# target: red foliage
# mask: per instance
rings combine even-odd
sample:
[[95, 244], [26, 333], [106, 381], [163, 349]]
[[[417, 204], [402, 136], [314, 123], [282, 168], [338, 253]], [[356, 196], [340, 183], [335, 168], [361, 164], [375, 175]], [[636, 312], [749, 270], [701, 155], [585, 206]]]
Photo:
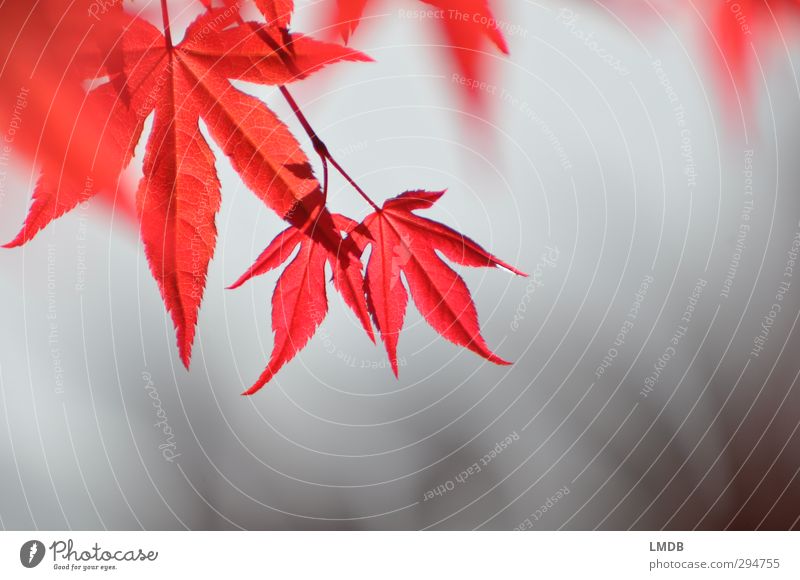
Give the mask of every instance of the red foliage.
[[[328, 312], [325, 271], [331, 267], [333, 284], [374, 342], [370, 314], [385, 341], [395, 373], [397, 336], [401, 328], [408, 298], [398, 276], [403, 272], [415, 301], [427, 320], [443, 336], [497, 363], [506, 364], [489, 350], [479, 332], [476, 310], [464, 282], [434, 253], [439, 250], [452, 261], [471, 266], [500, 266], [519, 273], [453, 230], [410, 212], [431, 206], [442, 194], [406, 193], [378, 208], [332, 158], [285, 86], [335, 62], [370, 60], [358, 51], [287, 31], [294, 3], [290, 0], [254, 0], [267, 22], [243, 22], [239, 2], [199, 0], [207, 10], [188, 27], [181, 43], [173, 45], [166, 0], [162, 0], [163, 32], [142, 18], [125, 14], [119, 5], [106, 7], [102, 26], [86, 25], [87, 12], [66, 12], [71, 30], [56, 28], [59, 44], [51, 45], [47, 37], [52, 12], [3, 7], [3, 49], [10, 58], [3, 79], [18, 85], [33, 68], [26, 136], [39, 135], [40, 143], [21, 141], [25, 152], [36, 157], [43, 169], [25, 225], [9, 246], [22, 245], [52, 221], [101, 191], [114, 191], [144, 132], [146, 118], [152, 117], [135, 204], [149, 266], [176, 327], [180, 357], [188, 368], [208, 267], [216, 246], [215, 217], [222, 199], [214, 156], [200, 127], [201, 120], [249, 189], [291, 226], [268, 246], [256, 263], [234, 286], [283, 264], [299, 248], [278, 281], [272, 300], [275, 344], [268, 367], [247, 394], [257, 391], [309, 341]], [[318, 183], [309, 160], [286, 125], [260, 100], [234, 88], [231, 79], [278, 86], [309, 135], [325, 169], [325, 188]], [[326, 202], [328, 164], [337, 168], [376, 210], [362, 225], [329, 212]], [[500, 33], [450, 22], [447, 26], [455, 44], [468, 51], [488, 38], [505, 51]], [[23, 26], [32, 13], [37, 28], [18, 43], [7, 26]], [[21, 106], [7, 89], [0, 104], [5, 114]], [[373, 246], [365, 282], [360, 257], [368, 243]], [[458, 6], [488, 14], [485, 2], [477, 1]], [[477, 65], [477, 57], [465, 55], [460, 63], [466, 72]], [[80, 83], [91, 79], [98, 85], [87, 93]], [[78, 10], [91, 11], [93, 4], [78, 2]]]
[[[220, 205], [220, 185], [217, 179], [213, 155], [199, 128], [200, 118], [250, 189], [275, 212], [335, 250], [340, 240], [309, 161], [287, 127], [259, 100], [233, 88], [228, 78], [280, 86], [301, 79], [330, 63], [343, 60], [366, 60], [365, 56], [350, 49], [296, 35], [288, 36], [292, 47], [291, 67], [282, 54], [285, 39], [279, 28], [252, 23], [227, 28], [235, 16], [233, 11], [216, 10], [204, 13], [187, 30], [183, 41], [173, 48], [170, 37], [140, 18], [129, 17], [114, 49], [115, 60], [106, 53], [83, 53], [85, 64], [98, 77], [108, 75], [109, 81], [90, 92], [87, 98], [93, 117], [104, 120], [115, 147], [115, 166], [120, 169], [130, 162], [149, 113], [155, 113], [144, 161], [144, 175], [137, 191], [137, 207], [147, 259], [176, 327], [181, 360], [188, 366], [208, 266], [216, 243], [215, 215]], [[10, 245], [23, 244], [49, 222], [96, 194], [94, 189], [71, 189], [65, 192], [48, 187], [52, 176], [45, 170], [24, 227]], [[265, 33], [280, 49], [272, 50], [260, 36]]]

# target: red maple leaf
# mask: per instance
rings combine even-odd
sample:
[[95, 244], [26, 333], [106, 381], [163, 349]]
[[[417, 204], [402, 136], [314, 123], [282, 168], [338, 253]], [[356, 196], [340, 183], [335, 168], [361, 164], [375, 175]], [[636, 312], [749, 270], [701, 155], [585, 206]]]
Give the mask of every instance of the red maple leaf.
[[[345, 60], [368, 60], [362, 53], [299, 35], [290, 35], [278, 27], [251, 22], [230, 28], [239, 11], [228, 8], [208, 11], [189, 26], [181, 43], [173, 47], [166, 14], [164, 34], [142, 19], [130, 16], [114, 50], [114, 60], [101, 52], [86, 60], [95, 66], [95, 77], [108, 76], [108, 82], [91, 91], [92, 113], [113, 127], [112, 134], [122, 153], [120, 165], [128, 164], [143, 130], [145, 119], [154, 112], [153, 128], [147, 143], [143, 176], [136, 195], [141, 235], [150, 267], [176, 328], [181, 359], [188, 366], [208, 265], [216, 245], [215, 215], [220, 205], [220, 187], [214, 165], [214, 157], [200, 129], [201, 120], [248, 187], [276, 213], [334, 252], [343, 244], [308, 160], [286, 126], [259, 100], [232, 87], [229, 78], [279, 86], [303, 78], [330, 63]], [[44, 186], [37, 188], [26, 224], [11, 245], [23, 244], [46, 224], [95, 194], [86, 190], [59, 192]]]
[[477, 312], [469, 291], [462, 278], [439, 257], [438, 252], [457, 264], [475, 267], [500, 267], [519, 275], [525, 274], [494, 257], [473, 241], [443, 224], [416, 215], [412, 211], [430, 208], [445, 192], [410, 191], [386, 201], [381, 209], [368, 216], [352, 235], [362, 251], [369, 245], [372, 250], [367, 266], [366, 287], [368, 308], [384, 342], [394, 374], [398, 375], [397, 346], [407, 307], [408, 295], [400, 275], [402, 273], [416, 305], [424, 318], [440, 335], [458, 345], [463, 346], [496, 364], [509, 364], [491, 351], [480, 333]]
[[[272, 299], [272, 326], [275, 337], [273, 351], [268, 365], [254, 385], [243, 394], [252, 395], [269, 382], [282, 367], [304, 348], [326, 316], [328, 309], [325, 275], [326, 262], [331, 264], [334, 285], [358, 318], [370, 338], [375, 341], [365, 301], [363, 280], [360, 261], [353, 259], [344, 259], [293, 226], [277, 236], [262, 253], [254, 264], [230, 289], [237, 288], [253, 277], [267, 273], [287, 261], [299, 245], [297, 254], [279, 278]], [[338, 228], [345, 234], [349, 233], [357, 224], [344, 216], [336, 215], [335, 220]]]
[[[296, 252], [279, 279], [271, 302], [275, 345], [267, 367], [247, 394], [255, 393], [307, 344], [327, 314], [326, 269], [331, 268], [333, 284], [374, 342], [372, 319], [378, 326], [397, 374], [396, 348], [408, 300], [402, 276], [423, 316], [443, 336], [499, 364], [508, 364], [490, 351], [480, 333], [476, 310], [465, 283], [435, 252], [463, 265], [502, 267], [519, 274], [468, 239], [440, 223], [416, 216], [412, 211], [430, 207], [442, 193], [408, 192], [377, 207], [329, 152], [285, 86], [335, 61], [370, 60], [359, 52], [289, 32], [293, 0], [253, 0], [268, 22], [243, 22], [237, 0], [199, 1], [207, 11], [189, 26], [181, 43], [173, 45], [166, 0], [161, 1], [164, 33], [141, 18], [125, 14], [120, 5], [91, 4], [76, 0], [75, 7], [102, 10], [105, 27], [75, 25], [75, 38], [63, 30], [52, 33], [73, 53], [60, 57], [42, 33], [29, 36], [22, 59], [11, 57], [15, 44], [4, 37], [1, 47], [8, 56], [4, 79], [20, 82], [31, 66], [40, 70], [42, 99], [35, 102], [32, 126], [53, 142], [52, 151], [25, 143], [24, 153], [39, 155], [42, 171], [25, 224], [9, 247], [25, 243], [50, 222], [100, 192], [115, 189], [143, 134], [146, 119], [152, 118], [135, 205], [148, 262], [175, 325], [181, 359], [188, 366], [209, 264], [216, 245], [215, 217], [222, 199], [213, 155], [203, 130], [217, 143], [247, 186], [289, 224], [234, 286], [282, 265]], [[424, 0], [441, 8], [455, 51], [463, 51], [462, 70], [477, 74], [476, 46], [488, 39], [505, 51], [500, 29], [479, 30], [491, 16], [484, 0], [453, 3], [443, 0]], [[315, 178], [310, 163], [289, 130], [263, 102], [233, 87], [232, 79], [278, 86], [320, 156], [325, 178], [324, 190]], [[329, 212], [325, 204], [329, 165], [337, 170], [376, 211], [361, 224]], [[0, 111], [20, 117], [28, 102], [5, 92]], [[0, 7], [0, 14], [24, 29], [26, 10]], [[53, 18], [35, 10], [30, 17], [45, 31]], [[373, 245], [365, 279], [360, 258], [368, 245]], [[96, 87], [87, 92], [80, 84], [90, 80]], [[69, 9], [62, 18], [68, 23], [76, 22]], [[38, 48], [42, 53], [37, 60], [30, 55]], [[50, 117], [51, 111], [69, 116]]]
[[[485, 92], [480, 91], [480, 83], [486, 81], [488, 74], [486, 48], [492, 45], [504, 54], [508, 54], [508, 47], [501, 29], [504, 24], [495, 19], [489, 6], [488, 0], [421, 0], [430, 6], [431, 16], [441, 27], [451, 52], [456, 61], [464, 82], [460, 84], [473, 105], [480, 106], [485, 100]], [[360, 23], [369, 0], [336, 0], [336, 9], [333, 21], [346, 43]]]

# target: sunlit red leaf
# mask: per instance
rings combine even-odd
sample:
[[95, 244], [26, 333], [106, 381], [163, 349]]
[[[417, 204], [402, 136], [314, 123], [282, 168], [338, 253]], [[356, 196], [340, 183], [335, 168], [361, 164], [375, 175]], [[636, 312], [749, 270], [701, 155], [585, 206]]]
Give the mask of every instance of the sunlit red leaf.
[[[480, 83], [490, 80], [491, 61], [487, 51], [493, 48], [504, 54], [508, 54], [508, 47], [502, 31], [504, 23], [496, 19], [487, 0], [422, 0], [426, 5], [423, 9], [431, 11], [433, 21], [437, 23], [443, 34], [444, 40], [457, 64], [464, 81], [460, 85], [473, 106], [481, 107], [487, 94], [480, 91]], [[335, 0], [336, 8], [331, 19], [344, 40], [348, 41], [360, 23], [369, 4], [368, 0]]]
[[[331, 264], [334, 285], [359, 319], [370, 338], [375, 341], [364, 297], [364, 282], [361, 271], [361, 262], [354, 258], [344, 259], [336, 252], [331, 251], [296, 228], [290, 227], [277, 236], [262, 253], [254, 264], [231, 288], [238, 288], [253, 277], [267, 273], [285, 263], [299, 246], [297, 254], [279, 277], [272, 299], [272, 327], [275, 337], [273, 351], [268, 365], [254, 385], [243, 394], [249, 395], [254, 394], [270, 381], [280, 369], [296, 355], [311, 339], [328, 312], [325, 276], [326, 262]], [[357, 224], [341, 216], [335, 216], [336, 226], [346, 234]]]
[[440, 335], [456, 344], [467, 348], [496, 364], [508, 364], [489, 349], [480, 333], [477, 312], [466, 284], [436, 253], [440, 252], [448, 259], [459, 264], [475, 267], [499, 267], [521, 275], [520, 271], [494, 257], [470, 239], [443, 224], [415, 215], [413, 211], [430, 208], [445, 192], [410, 191], [388, 200], [381, 210], [370, 215], [353, 233], [360, 248], [371, 247], [366, 277], [367, 305], [384, 342], [394, 373], [398, 374], [397, 347], [407, 307], [408, 293], [401, 277], [402, 273], [415, 304], [425, 319]]

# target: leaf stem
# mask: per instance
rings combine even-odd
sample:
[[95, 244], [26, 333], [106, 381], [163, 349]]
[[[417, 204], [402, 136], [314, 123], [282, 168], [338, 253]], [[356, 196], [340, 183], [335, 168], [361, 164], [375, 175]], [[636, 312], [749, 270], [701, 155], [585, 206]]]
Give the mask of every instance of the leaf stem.
[[167, 0], [161, 0], [161, 9], [163, 24], [165, 40], [169, 49], [173, 49], [173, 44], [171, 35], [170, 22], [167, 4]]
[[[319, 156], [322, 162], [325, 175], [324, 193], [327, 200], [328, 178], [327, 180], [328, 163], [334, 167], [373, 209], [377, 212], [382, 211], [379, 207], [333, 157], [326, 145], [313, 128], [297, 102], [289, 90], [285, 85], [280, 85], [279, 90], [303, 128], [310, 140], [315, 151]], [[283, 62], [299, 79], [302, 75], [295, 65], [293, 60], [280, 45], [263, 30], [259, 28], [256, 33], [266, 45], [276, 53]], [[246, 25], [241, 15], [236, 15], [239, 25]], [[161, 0], [163, 5], [166, 0]]]
[[380, 208], [366, 193], [344, 169], [332, 155], [326, 145], [313, 128], [305, 115], [291, 93], [283, 84], [279, 89], [284, 98], [290, 106], [293, 112], [306, 132], [314, 148], [325, 164], [329, 162], [348, 182], [375, 211], [380, 213]]
[[326, 203], [328, 198], [329, 180], [329, 169], [327, 159], [323, 157], [321, 159], [323, 167], [323, 198]]
[[377, 213], [381, 213], [381, 209], [366, 193], [332, 156], [328, 152], [328, 160], [333, 167], [339, 172], [341, 176], [345, 178], [348, 182], [362, 197]]

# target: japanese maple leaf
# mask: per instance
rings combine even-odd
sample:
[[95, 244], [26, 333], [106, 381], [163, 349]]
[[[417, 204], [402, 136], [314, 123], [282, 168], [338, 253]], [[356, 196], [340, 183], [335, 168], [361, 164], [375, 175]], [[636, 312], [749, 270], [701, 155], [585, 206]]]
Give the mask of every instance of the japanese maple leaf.
[[[286, 49], [287, 34], [275, 27], [252, 22], [229, 27], [237, 11], [219, 9], [206, 12], [187, 28], [183, 42], [173, 47], [168, 27], [164, 34], [143, 19], [130, 18], [115, 50], [121, 62], [99, 62], [96, 77], [106, 73], [109, 81], [90, 92], [97, 114], [115, 124], [116, 139], [124, 145], [124, 163], [129, 162], [149, 114], [155, 113], [144, 159], [144, 173], [138, 188], [136, 201], [141, 234], [150, 268], [175, 325], [181, 360], [188, 366], [209, 263], [216, 244], [215, 216], [220, 205], [220, 186], [214, 166], [214, 156], [200, 128], [200, 120], [246, 184], [270, 209], [332, 251], [338, 251], [343, 241], [324, 205], [326, 201], [306, 156], [286, 126], [261, 101], [234, 88], [228, 79], [280, 86], [305, 77], [329, 63], [344, 60], [366, 60], [365, 56], [347, 48], [317, 41], [301, 35], [288, 35], [292, 48]], [[26, 224], [12, 244], [24, 243], [49, 222], [94, 194], [90, 191], [80, 191], [68, 196], [52, 196], [50, 191], [37, 189]], [[265, 36], [280, 50], [269, 48]], [[288, 67], [286, 53], [291, 53], [292, 65]]]
[[[364, 297], [364, 283], [360, 261], [353, 259], [344, 261], [328, 248], [293, 226], [278, 235], [262, 253], [254, 264], [231, 288], [238, 288], [253, 277], [269, 272], [287, 261], [299, 245], [299, 250], [294, 258], [281, 274], [272, 297], [272, 327], [275, 337], [273, 351], [268, 365], [254, 385], [243, 394], [248, 395], [254, 394], [270, 381], [282, 367], [304, 348], [326, 316], [328, 309], [325, 274], [326, 263], [330, 264], [333, 274], [333, 284], [356, 315], [373, 343], [374, 337]], [[337, 214], [334, 218], [337, 226], [343, 233], [348, 233], [358, 224]]]
[[401, 278], [402, 273], [415, 304], [426, 321], [443, 337], [458, 345], [463, 346], [494, 363], [503, 365], [510, 364], [491, 352], [480, 333], [477, 312], [469, 291], [462, 278], [439, 257], [438, 252], [457, 264], [475, 267], [500, 267], [519, 275], [526, 275], [496, 258], [467, 237], [440, 223], [415, 215], [414, 211], [430, 208], [445, 192], [410, 191], [386, 201], [380, 210], [370, 215], [353, 233], [354, 239], [362, 250], [368, 246], [372, 248], [366, 272], [367, 306], [386, 348], [393, 371], [398, 375], [397, 348], [408, 302], [408, 294]]
[[[485, 51], [486, 47], [493, 45], [504, 54], [508, 54], [508, 47], [501, 29], [502, 24], [495, 19], [489, 6], [488, 0], [422, 0], [434, 14], [434, 19], [440, 25], [463, 78], [462, 86], [473, 105], [480, 106], [485, 99], [485, 94], [479, 90], [480, 81], [485, 81], [487, 74], [487, 57]], [[336, 0], [337, 6], [334, 21], [346, 43], [360, 23], [369, 0]]]

